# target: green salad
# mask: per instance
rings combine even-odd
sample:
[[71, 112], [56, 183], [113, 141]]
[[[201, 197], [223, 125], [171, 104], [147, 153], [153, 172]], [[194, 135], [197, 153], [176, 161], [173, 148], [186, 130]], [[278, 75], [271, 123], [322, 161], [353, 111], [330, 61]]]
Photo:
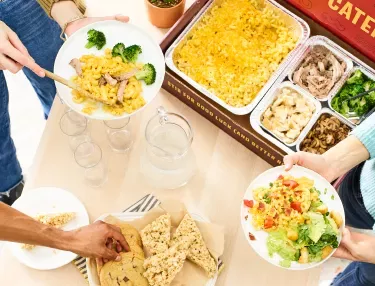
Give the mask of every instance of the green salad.
[[347, 100], [361, 93], [369, 90], [375, 88], [375, 82], [369, 78], [360, 70], [356, 70], [350, 78], [346, 82], [339, 92], [332, 100], [331, 104], [332, 108], [344, 116], [349, 117], [349, 113], [353, 113], [359, 116], [363, 115], [370, 111], [375, 105], [375, 92], [372, 92], [365, 96], [352, 100]]
[[280, 229], [274, 232], [270, 232], [267, 241], [267, 248], [271, 257], [276, 253], [280, 255], [284, 260], [279, 264], [284, 267], [290, 267], [292, 260], [301, 263], [318, 262], [327, 257], [331, 253], [333, 249], [338, 247], [338, 241], [337, 237], [339, 233], [338, 227], [333, 218], [330, 217], [328, 212], [324, 215], [320, 213], [312, 211], [308, 211], [304, 216], [307, 223], [297, 226], [296, 231], [299, 237], [294, 241], [288, 238], [288, 231], [284, 229]]

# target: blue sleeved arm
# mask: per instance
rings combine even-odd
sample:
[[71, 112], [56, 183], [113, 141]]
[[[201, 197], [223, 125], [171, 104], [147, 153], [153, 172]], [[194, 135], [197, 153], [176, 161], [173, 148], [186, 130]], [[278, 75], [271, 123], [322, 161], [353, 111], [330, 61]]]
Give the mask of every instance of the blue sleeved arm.
[[363, 122], [357, 127], [353, 130], [351, 134], [358, 138], [366, 148], [370, 154], [370, 158], [375, 158], [375, 112], [371, 115]]

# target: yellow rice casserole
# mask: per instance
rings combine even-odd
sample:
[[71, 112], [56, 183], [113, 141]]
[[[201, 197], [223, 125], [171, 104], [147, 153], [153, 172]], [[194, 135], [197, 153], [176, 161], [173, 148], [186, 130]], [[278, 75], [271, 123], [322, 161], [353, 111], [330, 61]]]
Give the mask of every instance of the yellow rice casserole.
[[279, 66], [282, 61], [296, 46], [297, 38], [293, 32], [273, 9], [267, 6], [261, 11], [256, 9], [249, 0], [223, 0], [220, 5], [216, 5], [195, 25], [194, 29], [177, 48], [174, 54], [174, 62], [177, 68], [212, 93], [229, 105], [235, 107], [243, 107], [251, 103], [256, 96]]

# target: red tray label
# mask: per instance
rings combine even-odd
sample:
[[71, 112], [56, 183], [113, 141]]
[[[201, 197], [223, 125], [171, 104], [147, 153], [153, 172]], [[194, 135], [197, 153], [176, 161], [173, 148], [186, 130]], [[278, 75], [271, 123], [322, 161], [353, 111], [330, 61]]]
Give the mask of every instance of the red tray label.
[[375, 0], [290, 0], [286, 0], [297, 8], [312, 18], [318, 21], [332, 32], [356, 48], [375, 62]]

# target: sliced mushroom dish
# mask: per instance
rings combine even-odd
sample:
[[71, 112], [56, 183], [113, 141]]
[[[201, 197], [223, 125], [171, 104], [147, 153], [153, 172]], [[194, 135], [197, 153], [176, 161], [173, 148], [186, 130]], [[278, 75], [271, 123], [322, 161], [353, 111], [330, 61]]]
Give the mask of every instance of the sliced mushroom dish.
[[300, 65], [293, 74], [293, 82], [297, 84], [309, 92], [318, 99], [322, 99], [326, 98], [335, 85], [341, 78], [344, 75], [346, 67], [346, 63], [333, 54], [330, 50], [323, 46], [314, 46], [304, 59]]
[[261, 122], [266, 129], [272, 133], [284, 143], [291, 144], [296, 141], [296, 140], [304, 128], [308, 123], [312, 117], [316, 109], [314, 102], [310, 100], [291, 88], [285, 87], [281, 89], [271, 105], [265, 110], [261, 117]]
[[327, 114], [322, 114], [316, 123], [306, 137], [301, 143], [300, 147], [301, 151], [317, 154], [322, 154], [346, 138], [351, 130], [349, 126], [340, 121], [338, 118], [333, 115]]

